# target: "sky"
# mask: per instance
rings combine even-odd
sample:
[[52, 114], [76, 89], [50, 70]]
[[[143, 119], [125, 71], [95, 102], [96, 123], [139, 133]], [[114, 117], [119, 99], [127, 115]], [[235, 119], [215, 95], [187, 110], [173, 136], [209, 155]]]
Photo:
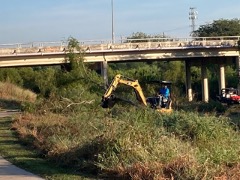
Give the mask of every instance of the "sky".
[[[198, 12], [196, 22], [196, 29], [201, 25], [213, 22], [215, 20], [240, 18], [240, 0], [162, 0], [43, 0], [39, 1], [35, 0], [1, 0], [0, 13], [0, 44], [17, 43], [24, 43], [44, 41], [64, 41], [71, 37], [78, 39], [79, 41], [90, 40], [111, 40], [113, 31], [115, 39], [123, 37], [128, 37], [137, 32], [142, 32], [151, 35], [156, 35], [163, 34], [173, 37], [189, 37], [191, 30], [189, 17], [190, 7], [193, 7]], [[113, 1], [113, 25], [112, 22], [112, 8], [111, 1]], [[112, 32], [112, 24], [114, 28]]]

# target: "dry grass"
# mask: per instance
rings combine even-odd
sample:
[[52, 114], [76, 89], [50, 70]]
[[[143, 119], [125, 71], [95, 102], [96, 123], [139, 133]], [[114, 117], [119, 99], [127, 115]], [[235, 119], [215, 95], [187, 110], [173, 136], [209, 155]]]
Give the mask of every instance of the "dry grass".
[[[63, 116], [54, 114], [52, 113], [35, 115], [27, 113], [25, 113], [17, 116], [16, 115], [16, 119], [12, 125], [12, 129], [16, 129], [18, 133], [21, 138], [27, 140], [25, 141], [31, 144], [32, 144], [39, 149], [42, 150], [48, 149], [49, 147], [57, 149], [58, 153], [67, 151], [66, 147], [62, 144], [58, 145], [57, 143], [52, 146], [51, 142], [47, 142], [49, 136], [50, 137], [54, 135], [54, 134], [58, 134], [64, 126], [67, 122], [67, 118]], [[51, 154], [51, 152], [48, 153]]]
[[[191, 179], [222, 179], [226, 178], [235, 179], [239, 178], [239, 159], [239, 141], [237, 132], [233, 131], [225, 119], [218, 118], [210, 116], [204, 116], [193, 113], [174, 112], [173, 114], [164, 116], [149, 110], [145, 111], [133, 108], [129, 111], [120, 111], [123, 115], [116, 118], [108, 112], [103, 111], [96, 105], [78, 105], [79, 111], [71, 112], [67, 111], [62, 114], [56, 114], [51, 111], [57, 107], [66, 107], [56, 101], [47, 102], [45, 100], [35, 114], [23, 114], [17, 117], [13, 125], [23, 140], [34, 146], [48, 158], [59, 164], [73, 168], [78, 172], [82, 172], [87, 171], [92, 174], [114, 179], [147, 179], [151, 180], [160, 179], [176, 179], [180, 180]], [[41, 111], [45, 109], [48, 111]]]
[[128, 179], [137, 180], [141, 179], [156, 180], [172, 180], [176, 178], [177, 179], [188, 179], [190, 178], [186, 176], [193, 166], [197, 166], [197, 162], [187, 156], [183, 157], [180, 157], [168, 163], [163, 163], [155, 161], [147, 162], [136, 162], [129, 166], [126, 166], [120, 165], [113, 170], [112, 170], [105, 172], [108, 176], [108, 177], [112, 177], [115, 179]]
[[115, 178], [124, 179], [131, 179], [135, 180], [142, 179], [166, 179], [164, 176], [162, 169], [163, 169], [163, 165], [162, 163], [152, 162], [145, 163], [137, 162], [131, 166], [127, 167], [120, 166], [116, 168], [115, 173], [114, 171], [110, 172], [112, 175], [116, 174]]
[[26, 90], [22, 88], [18, 87], [18, 86], [8, 82], [0, 82], [0, 98], [6, 100], [26, 101], [31, 102], [35, 102], [37, 95], [31, 91], [30, 90]]
[[214, 178], [214, 180], [239, 180], [240, 178], [240, 164], [238, 164], [240, 163], [236, 164], [230, 167], [223, 167], [221, 174], [220, 172], [219, 175]]

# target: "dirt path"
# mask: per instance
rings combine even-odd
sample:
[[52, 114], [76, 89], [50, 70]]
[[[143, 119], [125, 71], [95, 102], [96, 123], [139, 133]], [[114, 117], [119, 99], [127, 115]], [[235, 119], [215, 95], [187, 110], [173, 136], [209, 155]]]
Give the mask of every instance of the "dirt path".
[[[43, 179], [35, 175], [17, 167], [12, 164], [4, 159], [0, 156], [0, 180], [43, 180]], [[20, 112], [16, 110], [16, 111], [11, 110], [7, 111], [7, 110], [5, 111], [0, 111], [0, 118], [5, 117], [10, 117], [15, 114]]]
[[0, 118], [5, 117], [11, 117], [12, 115], [20, 113], [19, 110], [3, 110], [5, 111], [0, 111]]

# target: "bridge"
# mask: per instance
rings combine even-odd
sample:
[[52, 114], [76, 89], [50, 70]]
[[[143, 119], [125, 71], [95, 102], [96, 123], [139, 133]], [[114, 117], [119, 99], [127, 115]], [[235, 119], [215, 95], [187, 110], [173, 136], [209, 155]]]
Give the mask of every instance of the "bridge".
[[[115, 42], [114, 44], [109, 41], [102, 40], [96, 41], [79, 41], [81, 49], [84, 54], [84, 62], [100, 64], [105, 83], [107, 83], [107, 63], [142, 61], [174, 61], [178, 60], [185, 61], [186, 77], [186, 87], [189, 101], [192, 101], [192, 94], [190, 70], [191, 66], [201, 66], [203, 95], [202, 100], [206, 102], [209, 102], [207, 71], [206, 65], [209, 63], [214, 63], [219, 65], [219, 83], [219, 90], [225, 87], [225, 80], [224, 65], [236, 62], [238, 75], [240, 79], [240, 73], [239, 69], [240, 63], [239, 47], [240, 43], [240, 36], [226, 36], [222, 37], [208, 37], [186, 38], [159, 38], [137, 39], [121, 39]], [[67, 56], [68, 52], [68, 46], [67, 42], [35, 42], [32, 43], [0, 44], [0, 67], [36, 66], [43, 65], [59, 65], [69, 63]], [[75, 53], [79, 53], [76, 50]]]

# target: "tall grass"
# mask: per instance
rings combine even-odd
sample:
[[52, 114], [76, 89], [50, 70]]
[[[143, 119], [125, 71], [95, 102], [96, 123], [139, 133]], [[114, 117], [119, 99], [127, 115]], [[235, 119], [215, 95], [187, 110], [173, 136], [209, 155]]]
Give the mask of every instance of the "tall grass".
[[[100, 175], [114, 178], [139, 179], [175, 178], [178, 179], [200, 179], [205, 178], [209, 179], [222, 176], [228, 172], [228, 177], [237, 176], [231, 172], [236, 171], [239, 166], [240, 159], [239, 155], [240, 149], [239, 135], [228, 123], [228, 119], [205, 115], [199, 115], [195, 113], [179, 112], [175, 112], [169, 115], [162, 115], [150, 109], [146, 109], [132, 108], [116, 117], [112, 115], [109, 111], [104, 111], [97, 106], [91, 105], [81, 105], [91, 107], [91, 113], [85, 109], [76, 113], [70, 117], [53, 115], [51, 113], [39, 116], [35, 116], [28, 114], [20, 117], [15, 121], [14, 126], [24, 139], [32, 143], [44, 152], [51, 159], [60, 164], [74, 167], [81, 171], [89, 171]], [[119, 110], [115, 109], [115, 113]]]
[[26, 101], [33, 102], [36, 100], [37, 95], [31, 91], [23, 88], [19, 87], [18, 86], [8, 82], [0, 82], [0, 98], [6, 100]]

